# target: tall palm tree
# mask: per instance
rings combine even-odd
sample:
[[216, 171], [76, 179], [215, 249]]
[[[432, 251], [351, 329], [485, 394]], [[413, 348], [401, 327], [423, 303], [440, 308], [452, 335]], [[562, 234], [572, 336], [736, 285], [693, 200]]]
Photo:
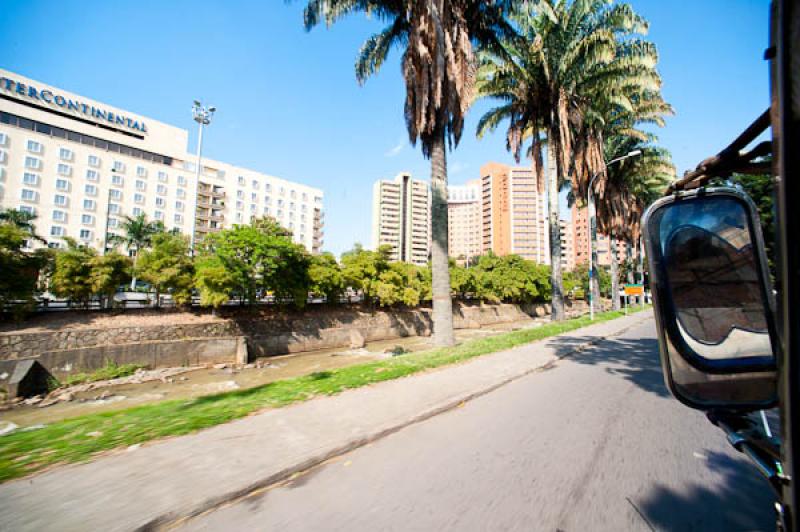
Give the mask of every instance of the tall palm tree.
[[615, 310], [619, 308], [619, 284], [617, 248], [616, 241], [620, 239], [638, 247], [641, 234], [641, 218], [647, 206], [661, 196], [669, 183], [675, 179], [675, 170], [668, 151], [649, 142], [629, 136], [614, 136], [607, 139], [605, 154], [607, 159], [620, 157], [634, 150], [641, 150], [641, 156], [624, 160], [620, 164], [609, 167], [605, 176], [602, 194], [596, 203], [598, 228], [610, 238], [612, 288], [613, 300]]
[[423, 155], [431, 160], [432, 218], [432, 278], [434, 342], [439, 345], [454, 345], [451, 293], [448, 264], [448, 244], [446, 143], [452, 148], [458, 144], [463, 130], [464, 117], [473, 98], [473, 89], [476, 66], [476, 48], [499, 49], [499, 38], [511, 38], [513, 31], [505, 17], [513, 1], [509, 0], [309, 0], [303, 13], [307, 31], [323, 21], [329, 26], [344, 16], [361, 11], [386, 23], [385, 29], [369, 38], [362, 46], [355, 65], [357, 79], [362, 84], [383, 65], [391, 49], [396, 47], [402, 49], [402, 71], [406, 84], [405, 118], [411, 144], [421, 143]]
[[133, 273], [130, 287], [131, 291], [135, 290], [137, 281], [136, 274], [136, 266], [140, 250], [150, 247], [154, 235], [165, 231], [165, 226], [160, 220], [148, 221], [146, 214], [142, 213], [133, 217], [129, 216], [125, 216], [120, 226], [125, 235], [114, 235], [109, 241], [115, 244], [123, 244], [129, 253], [133, 252]]
[[[591, 111], [592, 98], [604, 93], [608, 99], [622, 99], [621, 93], [629, 86], [645, 87], [657, 85], [657, 75], [652, 71], [649, 47], [634, 36], [647, 30], [647, 23], [626, 4], [611, 5], [605, 0], [541, 0], [521, 3], [512, 16], [513, 23], [524, 39], [504, 40], [505, 55], [484, 53], [478, 75], [478, 95], [501, 101], [500, 105], [486, 113], [478, 123], [478, 136], [491, 131], [507, 120], [507, 147], [519, 161], [524, 143], [530, 138], [530, 152], [540, 192], [545, 191], [543, 153], [546, 151], [553, 320], [561, 320], [565, 318], [561, 264], [561, 243], [558, 193], [564, 183], [570, 183], [573, 188], [588, 180], [591, 173], [603, 170], [602, 138], [583, 139], [587, 149], [579, 165], [575, 160], [575, 148], [581, 144], [574, 131], [590, 131], [580, 126]], [[620, 60], [619, 48], [628, 50], [624, 61]]]

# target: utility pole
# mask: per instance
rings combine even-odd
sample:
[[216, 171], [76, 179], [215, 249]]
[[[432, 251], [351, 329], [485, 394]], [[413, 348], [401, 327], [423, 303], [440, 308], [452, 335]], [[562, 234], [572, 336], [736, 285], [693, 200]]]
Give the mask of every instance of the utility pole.
[[199, 125], [197, 153], [195, 171], [194, 196], [190, 246], [190, 254], [195, 255], [196, 233], [197, 209], [199, 191], [199, 181], [201, 173], [201, 164], [203, 133], [204, 126], [209, 125], [216, 110], [215, 106], [203, 106], [200, 101], [195, 100], [192, 110], [193, 118]]

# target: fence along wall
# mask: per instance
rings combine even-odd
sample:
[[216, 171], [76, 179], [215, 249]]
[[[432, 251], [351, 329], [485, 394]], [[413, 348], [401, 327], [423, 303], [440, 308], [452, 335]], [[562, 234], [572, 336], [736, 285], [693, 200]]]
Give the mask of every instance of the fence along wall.
[[[344, 309], [335, 309], [325, 312], [316, 311], [292, 315], [262, 315], [242, 311], [222, 321], [209, 323], [66, 330], [30, 333], [0, 333], [0, 362], [36, 358], [56, 374], [96, 369], [107, 362], [144, 364], [153, 367], [200, 363], [239, 362], [258, 357], [295, 353], [320, 349], [347, 347], [354, 343], [432, 334], [431, 309], [363, 311]], [[454, 304], [454, 325], [456, 329], [473, 328], [543, 316], [551, 312], [548, 304], [520, 306], [510, 304], [482, 305]]]

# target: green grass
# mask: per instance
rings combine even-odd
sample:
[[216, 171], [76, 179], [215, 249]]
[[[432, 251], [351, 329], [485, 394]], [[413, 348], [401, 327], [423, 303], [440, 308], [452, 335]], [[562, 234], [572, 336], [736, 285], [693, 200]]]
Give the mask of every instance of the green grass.
[[40, 429], [0, 436], [0, 482], [23, 476], [54, 464], [86, 461], [96, 453], [165, 437], [185, 434], [240, 418], [263, 408], [280, 407], [321, 395], [332, 395], [348, 389], [407, 376], [428, 369], [461, 362], [481, 355], [504, 350], [583, 327], [623, 316], [623, 312], [597, 313], [593, 322], [586, 316], [562, 322], [546, 324], [537, 328], [514, 331], [496, 336], [468, 341], [454, 348], [431, 350], [275, 382], [249, 389], [228, 392], [186, 400], [174, 400], [117, 411], [86, 415], [57, 422]]
[[69, 386], [85, 383], [124, 377], [134, 374], [139, 369], [145, 366], [134, 364], [127, 364], [119, 365], [109, 361], [105, 366], [91, 373], [78, 373], [67, 376], [61, 382], [62, 385]]

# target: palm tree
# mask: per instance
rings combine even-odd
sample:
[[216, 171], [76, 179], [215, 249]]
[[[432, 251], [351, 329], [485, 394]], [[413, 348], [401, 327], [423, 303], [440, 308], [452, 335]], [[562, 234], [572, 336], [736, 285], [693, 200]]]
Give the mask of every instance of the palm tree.
[[32, 238], [44, 242], [46, 241], [36, 234], [33, 222], [37, 217], [34, 213], [11, 208], [13, 209], [0, 209], [0, 223], [8, 223], [13, 225], [27, 233]]
[[630, 136], [613, 136], [606, 140], [605, 157], [609, 160], [638, 149], [642, 153], [638, 157], [627, 159], [607, 169], [602, 193], [596, 203], [598, 229], [609, 236], [610, 242], [612, 286], [614, 309], [619, 309], [619, 285], [617, 249], [616, 240], [621, 239], [632, 245], [638, 245], [641, 234], [641, 218], [647, 206], [661, 196], [669, 182], [675, 179], [675, 170], [668, 151], [649, 142]]
[[[562, 282], [558, 192], [567, 182], [575, 189], [595, 172], [602, 171], [605, 165], [602, 155], [602, 138], [577, 139], [575, 131], [590, 132], [580, 126], [590, 113], [592, 100], [600, 93], [610, 100], [625, 102], [622, 94], [627, 87], [652, 87], [657, 84], [657, 74], [652, 70], [651, 48], [633, 35], [647, 31], [647, 23], [626, 4], [611, 5], [603, 0], [542, 0], [522, 3], [512, 16], [512, 21], [524, 39], [505, 39], [503, 43], [507, 55], [484, 53], [478, 75], [478, 95], [501, 101], [500, 105], [486, 113], [478, 123], [478, 136], [491, 131], [508, 119], [507, 147], [519, 162], [524, 144], [530, 139], [530, 153], [540, 192], [545, 190], [543, 156], [546, 150], [553, 321], [565, 318]], [[578, 165], [574, 159], [581, 140], [587, 149]]]
[[410, 143], [420, 141], [423, 155], [431, 160], [432, 218], [432, 281], [434, 342], [438, 345], [454, 345], [451, 292], [448, 265], [447, 174], [445, 146], [456, 147], [462, 134], [465, 114], [472, 101], [476, 61], [476, 47], [499, 50], [499, 38], [511, 38], [513, 31], [505, 17], [513, 1], [507, 0], [309, 0], [303, 13], [307, 31], [323, 21], [329, 26], [348, 14], [360, 11], [388, 23], [384, 30], [372, 36], [363, 44], [356, 62], [356, 76], [361, 85], [381, 68], [392, 48], [402, 48], [402, 70], [406, 85], [405, 116]]
[[133, 273], [130, 287], [131, 291], [135, 290], [137, 281], [136, 274], [136, 267], [139, 251], [151, 246], [153, 236], [158, 233], [165, 232], [164, 224], [160, 220], [152, 221], [148, 221], [146, 214], [142, 213], [133, 217], [129, 216], [125, 216], [120, 226], [125, 235], [115, 235], [110, 238], [110, 242], [124, 245], [129, 253], [133, 252]]

